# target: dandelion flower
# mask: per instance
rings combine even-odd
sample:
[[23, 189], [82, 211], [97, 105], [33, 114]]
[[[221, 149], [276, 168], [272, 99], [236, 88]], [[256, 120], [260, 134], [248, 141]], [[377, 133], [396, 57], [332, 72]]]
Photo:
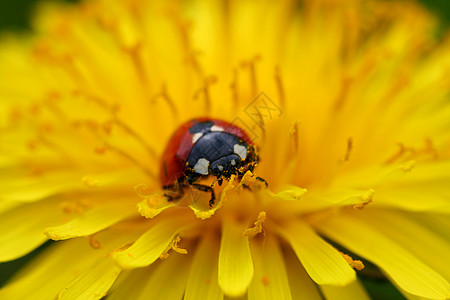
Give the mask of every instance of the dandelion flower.
[[[0, 48], [0, 262], [21, 258], [50, 239], [55, 241], [15, 274], [0, 291], [0, 299], [101, 299], [167, 299], [221, 299], [231, 297], [254, 299], [362, 299], [369, 297], [359, 279], [367, 265], [373, 265], [408, 298], [450, 299], [448, 262], [450, 258], [450, 104], [449, 100], [450, 40], [435, 41], [436, 20], [412, 2], [323, 0], [317, 1], [184, 1], [94, 0], [75, 5], [43, 4], [35, 20], [35, 33], [28, 37], [3, 36]], [[253, 171], [214, 186], [218, 199], [211, 209], [204, 203], [205, 195], [191, 189], [181, 201], [167, 201], [158, 178], [160, 158], [173, 132], [187, 120], [203, 117], [225, 120], [243, 128], [259, 147], [260, 165]], [[269, 183], [267, 190], [254, 180], [259, 175]]]

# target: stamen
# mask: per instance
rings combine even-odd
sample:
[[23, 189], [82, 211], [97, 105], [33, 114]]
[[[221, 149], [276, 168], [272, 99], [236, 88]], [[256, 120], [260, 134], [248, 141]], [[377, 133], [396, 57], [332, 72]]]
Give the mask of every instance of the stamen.
[[350, 9], [346, 9], [344, 13], [344, 20], [343, 20], [345, 28], [345, 33], [343, 37], [342, 50], [343, 57], [344, 61], [348, 61], [348, 60], [353, 54], [357, 48], [357, 43], [359, 39], [362, 25], [357, 16], [356, 10]]
[[31, 151], [35, 151], [36, 150], [38, 146], [38, 142], [35, 140], [30, 140], [26, 143], [26, 147]]
[[232, 91], [232, 95], [234, 104], [234, 106], [237, 110], [239, 102], [239, 93], [237, 84], [238, 80], [238, 71], [236, 67], [233, 72], [233, 78], [231, 84], [230, 82], [230, 87]]
[[353, 260], [349, 255], [345, 254], [344, 253], [339, 251], [339, 252], [349, 265], [353, 268], [359, 271], [365, 268], [365, 267], [362, 261], [360, 260]]
[[345, 156], [343, 157], [343, 161], [345, 162], [349, 161], [350, 157], [353, 147], [353, 141], [352, 137], [349, 137], [347, 140], [347, 144]]
[[[400, 158], [406, 158], [404, 159], [410, 158], [417, 157], [421, 155], [431, 155], [432, 160], [433, 159], [437, 159], [439, 157], [439, 153], [435, 147], [434, 146], [430, 138], [426, 138], [424, 141], [424, 147], [422, 148], [417, 149], [413, 147], [407, 147], [401, 143], [397, 144], [399, 148], [399, 149], [395, 154], [385, 161], [385, 164], [391, 164], [398, 160], [402, 159]], [[408, 156], [406, 155], [409, 154]]]
[[351, 84], [353, 83], [353, 79], [347, 76], [344, 76], [342, 79], [340, 92], [335, 102], [334, 106], [334, 110], [337, 111], [341, 109], [345, 103], [345, 102], [348, 98], [348, 94], [350, 89]]
[[97, 96], [89, 94], [83, 91], [79, 90], [74, 90], [73, 92], [74, 96], [83, 96], [85, 100], [89, 101], [95, 104], [106, 111], [109, 115], [110, 113], [112, 117], [115, 117], [119, 109], [118, 105], [113, 105], [109, 103], [103, 99]]
[[143, 28], [145, 27], [142, 19], [142, 12], [141, 5], [140, 5], [142, 1], [138, 0], [131, 0], [124, 3], [129, 12], [131, 13], [134, 18], [134, 20], [138, 21], [138, 23], [141, 27], [141, 29], [145, 29]]
[[60, 207], [63, 212], [68, 214], [72, 214], [72, 213], [81, 215], [82, 214], [88, 209], [92, 207], [92, 203], [89, 201], [85, 199], [80, 199], [82, 200], [69, 200], [65, 201], [60, 204]]
[[[68, 118], [66, 114], [58, 106], [58, 101], [62, 100], [62, 96], [59, 92], [55, 91], [49, 91], [47, 95], [45, 95], [43, 101], [42, 101], [49, 112], [53, 114], [62, 124], [67, 123]], [[40, 109], [43, 106], [39, 106]]]
[[193, 22], [188, 20], [183, 20], [177, 11], [173, 10], [168, 11], [168, 16], [174, 21], [175, 25], [179, 31], [181, 40], [186, 56], [185, 60], [187, 64], [192, 66], [200, 78], [204, 76], [204, 73], [198, 61], [197, 56], [202, 53], [197, 50], [193, 49], [192, 44], [189, 33], [189, 30], [192, 28]]
[[382, 105], [386, 105], [386, 103], [392, 103], [391, 99], [395, 98], [396, 95], [406, 87], [410, 84], [410, 79], [408, 75], [407, 76], [408, 71], [404, 70], [401, 70], [397, 75], [395, 80], [393, 84], [389, 90], [386, 93], [382, 99], [379, 104]]
[[97, 146], [99, 147], [95, 147], [94, 150], [96, 154], [102, 155], [106, 153], [107, 149], [106, 147], [102, 146]]
[[383, 184], [387, 182], [404, 175], [404, 174], [409, 172], [413, 169], [415, 165], [415, 161], [413, 160], [409, 160], [404, 163], [397, 165], [391, 169], [384, 175], [380, 177], [378, 181], [375, 185], [378, 186]]
[[148, 189], [149, 188], [147, 184], [139, 184], [135, 186], [135, 191], [138, 196], [145, 199], [146, 198], [152, 194], [146, 193], [146, 192]]
[[186, 249], [178, 247], [180, 246], [178, 245], [181, 240], [181, 238], [180, 236], [176, 236], [171, 242], [160, 256], [161, 261], [162, 260], [168, 258], [170, 254], [169, 253], [170, 250], [172, 250], [180, 254], [186, 254], [188, 253]]
[[58, 63], [64, 68], [73, 79], [76, 82], [80, 85], [83, 86], [85, 85], [87, 81], [82, 73], [75, 65], [73, 56], [66, 54], [61, 58], [57, 59]]
[[258, 89], [255, 63], [261, 60], [261, 56], [260, 55], [256, 55], [254, 58], [248, 61], [245, 61], [240, 65], [244, 68], [248, 68], [249, 70], [250, 75], [251, 87], [252, 95], [257, 95]]
[[413, 160], [409, 160], [411, 161], [408, 161], [404, 163], [399, 166], [399, 169], [405, 172], [409, 172], [412, 171], [412, 170], [415, 166], [415, 161]]
[[[90, 131], [101, 141], [104, 143], [102, 148], [96, 148], [103, 154], [106, 150], [110, 150], [116, 153], [125, 158], [141, 169], [141, 170], [151, 178], [155, 179], [158, 177], [135, 158], [123, 150], [112, 145], [104, 139], [98, 131], [99, 125], [96, 121], [92, 120], [88, 120], [84, 123]], [[125, 132], [129, 134], [141, 144], [153, 158], [157, 158], [156, 154], [141, 138], [141, 137], [123, 122], [118, 119], [117, 117], [113, 116], [113, 119], [103, 123], [101, 127], [106, 134], [111, 134], [112, 128], [112, 124], [114, 123], [122, 128]], [[104, 103], [101, 101], [97, 103]]]
[[237, 190], [241, 189], [245, 187], [251, 187], [255, 186], [259, 187], [258, 183], [259, 184], [263, 184], [255, 178], [257, 178], [251, 171], [247, 171], [244, 175], [236, 188]]
[[142, 59], [141, 53], [142, 43], [138, 41], [132, 46], [124, 47], [124, 49], [130, 57], [137, 75], [141, 84], [142, 89], [147, 99], [151, 98], [150, 97], [150, 86], [149, 77], [144, 63]]
[[[6, 127], [8, 128], [10, 127], [13, 128], [23, 117], [23, 113], [20, 109], [16, 107], [17, 108], [12, 108], [9, 113], [9, 122], [8, 122], [10, 125]], [[38, 106], [38, 103], [32, 106], [32, 113], [34, 114], [38, 114], [39, 110], [39, 108], [37, 107], [34, 111], [33, 108], [34, 106]]]
[[112, 125], [115, 124], [125, 131], [125, 132], [133, 137], [146, 151], [153, 159], [158, 159], [158, 156], [155, 150], [150, 147], [139, 134], [124, 122], [118, 118], [117, 113], [120, 108], [116, 105], [112, 105], [100, 98], [95, 96], [89, 95], [85, 93], [80, 92], [80, 94], [84, 95], [86, 100], [90, 101], [106, 111], [109, 114], [111, 114], [112, 119], [104, 123], [103, 124], [103, 129], [106, 134], [111, 134], [112, 129]]
[[290, 129], [289, 134], [289, 139], [292, 143], [294, 147], [294, 152], [297, 153], [298, 153], [299, 147], [299, 130], [300, 120], [296, 120]]
[[197, 100], [202, 93], [204, 95], [205, 107], [205, 111], [208, 115], [211, 111], [211, 100], [210, 93], [209, 89], [211, 85], [217, 82], [217, 77], [213, 75], [204, 79], [204, 86], [197, 90], [194, 94], [194, 100]]
[[253, 237], [260, 233], [262, 233], [265, 235], [264, 229], [263, 229], [262, 225], [266, 220], [266, 212], [262, 211], [261, 211], [258, 216], [256, 222], [254, 222], [254, 226], [250, 228], [244, 230], [243, 235], [250, 237]]
[[277, 66], [275, 69], [275, 79], [277, 87], [279, 98], [281, 108], [284, 109], [286, 108], [286, 105], [285, 92], [281, 76], [280, 72], [280, 68]]
[[66, 159], [70, 157], [63, 149], [50, 141], [43, 136], [41, 135], [40, 135], [36, 137], [36, 145], [40, 144], [45, 146], [49, 149], [60, 155], [63, 159]]
[[118, 24], [118, 20], [109, 16], [107, 16], [103, 14], [96, 16], [96, 21], [97, 23], [103, 30], [108, 31], [114, 33], [117, 31]]
[[274, 193], [270, 191], [268, 192], [271, 196], [279, 198], [283, 200], [290, 201], [296, 201], [301, 200], [302, 197], [308, 192], [307, 189], [296, 187], [292, 187], [288, 189], [286, 189], [278, 193]]
[[100, 242], [96, 239], [95, 240], [95, 235], [97, 234], [93, 234], [89, 236], [88, 235], [88, 239], [90, 246], [94, 249], [98, 249], [102, 248], [102, 246]]
[[151, 98], [151, 102], [154, 103], [159, 97], [163, 98], [169, 106], [176, 120], [178, 117], [179, 116], [177, 108], [174, 101], [173, 100], [169, 95], [167, 91], [167, 87], [165, 83], [162, 85], [161, 92], [157, 94]]
[[426, 138], [424, 142], [425, 142], [425, 147], [423, 151], [425, 152], [423, 153], [429, 153], [431, 154], [433, 159], [438, 159], [439, 157], [439, 153], [437, 149], [435, 148], [433, 143], [431, 139], [430, 138]]
[[369, 189], [360, 196], [361, 202], [357, 204], [353, 205], [353, 209], [357, 210], [361, 210], [373, 201], [373, 197], [375, 192], [373, 189]]
[[262, 282], [264, 286], [268, 286], [270, 282], [269, 278], [267, 276], [263, 276], [261, 279]]
[[84, 176], [82, 179], [82, 181], [86, 186], [91, 188], [95, 188], [100, 186], [100, 181], [87, 176]]
[[146, 218], [153, 218], [169, 207], [175, 206], [176, 204], [172, 202], [168, 202], [167, 199], [162, 192], [148, 193], [147, 191], [149, 187], [145, 184], [139, 184], [135, 186], [135, 191], [138, 196], [144, 200], [138, 203], [137, 207], [140, 214]]
[[113, 119], [115, 120], [112, 120], [115, 124], [122, 128], [123, 130], [129, 134], [144, 147], [147, 152], [152, 158], [157, 159], [159, 158], [155, 150], [150, 147], [142, 138], [140, 135], [123, 122], [117, 118]]
[[118, 148], [113, 146], [110, 144], [106, 142], [105, 141], [104, 145], [106, 148], [118, 154], [126, 159], [142, 170], [143, 172], [151, 178], [153, 179], [157, 179], [157, 176], [147, 168], [143, 165], [137, 160], [129, 154]]
[[406, 149], [404, 145], [402, 143], [398, 143], [397, 145], [399, 148], [397, 152], [395, 154], [385, 161], [385, 164], [391, 164], [397, 160], [397, 159], [401, 158], [403, 154], [404, 154]]

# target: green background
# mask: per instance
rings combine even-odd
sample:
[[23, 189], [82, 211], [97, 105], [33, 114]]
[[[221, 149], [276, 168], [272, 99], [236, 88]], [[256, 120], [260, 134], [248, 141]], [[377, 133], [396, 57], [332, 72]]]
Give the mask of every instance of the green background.
[[[29, 18], [32, 13], [34, 5], [40, 0], [0, 0], [0, 30], [21, 30], [29, 28]], [[432, 11], [439, 15], [443, 19], [443, 24], [448, 25], [450, 22], [450, 0], [420, 0], [421, 3]], [[54, 1], [77, 2], [77, 0], [52, 0]]]
[[[0, 0], [0, 31], [25, 31], [30, 30], [30, 26], [29, 19], [32, 14], [34, 6], [40, 0]], [[402, 295], [398, 292], [392, 284], [385, 280], [376, 279], [372, 276], [360, 276], [360, 279], [373, 299], [404, 299]], [[52, 242], [48, 242], [33, 253], [14, 261], [6, 263], [0, 263], [0, 286], [2, 286], [12, 274], [27, 262], [34, 256], [48, 246]], [[422, 4], [441, 18], [443, 27], [441, 28], [447, 28], [450, 23], [450, 0], [420, 0]], [[367, 271], [380, 274], [378, 270], [373, 270], [368, 266]], [[77, 0], [52, 0], [54, 1], [77, 2]]]

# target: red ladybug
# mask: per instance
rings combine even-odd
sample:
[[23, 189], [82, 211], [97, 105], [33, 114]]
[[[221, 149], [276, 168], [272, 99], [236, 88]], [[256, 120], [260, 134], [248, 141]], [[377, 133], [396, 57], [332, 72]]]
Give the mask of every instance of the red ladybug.
[[[224, 179], [229, 179], [232, 175], [243, 176], [247, 170], [253, 171], [259, 159], [256, 151], [256, 147], [244, 130], [233, 124], [221, 120], [206, 118], [197, 118], [181, 125], [175, 132], [169, 141], [163, 153], [160, 172], [160, 180], [164, 189], [169, 190], [165, 194], [169, 201], [173, 201], [182, 197], [184, 193], [184, 188], [189, 186], [212, 194], [209, 203], [210, 207], [214, 206], [215, 196], [212, 186], [195, 183], [199, 178], [203, 178], [211, 175], [216, 177], [220, 186]], [[257, 177], [257, 179], [267, 184], [264, 179]]]

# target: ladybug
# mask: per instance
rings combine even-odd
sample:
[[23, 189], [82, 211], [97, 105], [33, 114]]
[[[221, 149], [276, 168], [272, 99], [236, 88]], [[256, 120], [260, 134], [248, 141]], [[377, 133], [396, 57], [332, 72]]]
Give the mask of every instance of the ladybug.
[[[248, 170], [253, 171], [257, 164], [259, 159], [256, 146], [251, 140], [245, 131], [239, 127], [226, 121], [208, 118], [197, 118], [182, 124], [171, 137], [163, 153], [160, 169], [160, 179], [163, 189], [168, 190], [164, 195], [170, 201], [182, 198], [185, 187], [191, 187], [204, 192], [209, 192], [211, 196], [209, 203], [210, 207], [214, 206], [215, 196], [212, 186], [196, 183], [198, 179], [210, 176], [215, 176], [219, 185], [222, 185], [224, 179], [230, 179], [231, 175], [243, 176]], [[264, 179], [257, 177], [258, 180], [268, 184]]]

